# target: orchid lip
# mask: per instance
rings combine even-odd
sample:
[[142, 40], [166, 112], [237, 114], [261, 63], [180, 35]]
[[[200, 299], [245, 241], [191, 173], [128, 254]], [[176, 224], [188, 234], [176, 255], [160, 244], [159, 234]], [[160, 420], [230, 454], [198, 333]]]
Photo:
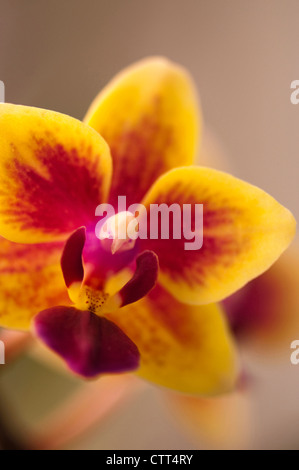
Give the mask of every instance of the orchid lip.
[[97, 316], [90, 312], [85, 311], [81, 311], [73, 307], [58, 306], [40, 312], [34, 319], [34, 326], [37, 334], [51, 349], [62, 357], [72, 371], [81, 376], [87, 378], [92, 378], [105, 373], [117, 373], [131, 371], [137, 369], [139, 366], [140, 355], [137, 347], [123, 331], [116, 325], [112, 322], [104, 318]]

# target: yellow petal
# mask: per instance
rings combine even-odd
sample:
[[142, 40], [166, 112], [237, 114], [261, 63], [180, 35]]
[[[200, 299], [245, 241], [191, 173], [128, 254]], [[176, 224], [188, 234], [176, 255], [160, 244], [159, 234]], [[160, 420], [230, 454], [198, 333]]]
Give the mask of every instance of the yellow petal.
[[233, 388], [238, 374], [238, 364], [233, 343], [221, 310], [217, 305], [200, 306], [190, 306], [179, 303], [158, 285], [143, 299], [107, 316], [119, 326], [138, 347], [141, 358], [141, 365], [138, 371], [139, 376], [156, 384], [183, 392], [205, 395], [213, 395], [229, 391]]
[[34, 108], [0, 103], [0, 234], [9, 240], [22, 243], [37, 243], [63, 239], [79, 226], [95, 223], [95, 210], [98, 204], [104, 202], [107, 197], [111, 174], [111, 158], [107, 144], [94, 130], [74, 119], [58, 113]]
[[22, 245], [10, 242], [0, 237], [0, 326], [9, 328], [26, 330], [29, 329], [32, 317], [41, 310], [59, 304], [68, 304], [69, 302], [60, 266], [60, 258], [63, 244], [59, 243], [32, 245]]
[[[149, 215], [148, 228], [153, 222], [151, 215], [151, 205], [165, 203], [169, 207], [173, 204], [178, 204], [180, 211], [173, 216], [174, 226], [181, 226], [182, 215], [186, 209], [183, 205], [188, 203], [192, 209], [192, 231], [195, 225], [195, 204], [203, 204], [203, 243], [201, 249], [187, 250], [185, 245], [190, 243], [181, 232], [181, 239], [173, 239], [172, 222], [170, 224], [170, 239], [153, 239], [141, 240], [141, 247], [155, 252], [159, 256], [160, 270], [160, 281], [177, 299], [187, 303], [203, 304], [215, 302], [223, 299], [269, 268], [288, 246], [294, 236], [296, 223], [291, 213], [265, 192], [228, 174], [207, 168], [195, 167], [186, 167], [173, 170], [159, 178], [146, 195], [143, 201]], [[198, 243], [202, 229], [201, 224], [195, 233]], [[164, 223], [168, 216], [164, 214]]]
[[110, 201], [114, 204], [118, 195], [126, 195], [128, 204], [140, 202], [145, 193], [158, 176], [168, 170], [178, 166], [191, 164], [194, 160], [197, 147], [197, 142], [199, 131], [199, 114], [197, 104], [197, 99], [193, 84], [187, 72], [181, 67], [163, 58], [148, 58], [137, 63], [120, 73], [95, 99], [87, 113], [85, 121], [102, 135], [109, 145], [111, 150], [113, 161], [113, 177]]

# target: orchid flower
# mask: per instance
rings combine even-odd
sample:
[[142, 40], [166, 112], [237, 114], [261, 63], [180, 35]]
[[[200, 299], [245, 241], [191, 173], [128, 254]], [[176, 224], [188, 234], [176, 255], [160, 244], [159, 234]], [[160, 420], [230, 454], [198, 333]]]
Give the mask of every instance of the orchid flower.
[[[73, 372], [87, 378], [96, 377], [102, 374], [135, 371], [137, 375], [159, 385], [194, 394], [211, 395], [231, 390], [236, 383], [239, 369], [235, 346], [219, 302], [268, 269], [287, 247], [294, 236], [295, 222], [292, 214], [265, 192], [226, 173], [193, 165], [197, 147], [201, 120], [193, 83], [184, 69], [162, 58], [153, 58], [140, 62], [121, 73], [97, 97], [82, 122], [56, 112], [8, 104], [0, 104], [0, 201], [1, 269], [0, 326], [14, 329], [29, 329], [33, 324], [35, 333], [47, 346], [62, 357]], [[203, 205], [203, 247], [197, 251], [185, 250], [184, 241], [171, 236], [167, 239], [138, 239], [123, 249], [115, 238], [110, 241], [96, 237], [96, 207], [105, 202], [117, 207], [118, 196], [126, 196], [128, 204], [142, 204], [148, 210], [152, 204]], [[115, 220], [123, 224], [122, 214], [116, 214]]]

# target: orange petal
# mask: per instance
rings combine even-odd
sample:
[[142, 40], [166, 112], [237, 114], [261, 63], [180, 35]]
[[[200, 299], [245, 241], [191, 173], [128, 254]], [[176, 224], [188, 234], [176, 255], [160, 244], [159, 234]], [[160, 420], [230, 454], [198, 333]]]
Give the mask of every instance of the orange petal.
[[212, 395], [232, 390], [238, 375], [238, 364], [233, 343], [221, 310], [217, 305], [200, 306], [190, 306], [179, 303], [158, 285], [143, 299], [107, 316], [119, 326], [138, 347], [141, 358], [141, 365], [137, 375], [157, 384], [183, 392], [205, 395]]
[[[187, 303], [201, 304], [215, 302], [223, 299], [266, 270], [277, 259], [290, 243], [295, 233], [295, 221], [291, 213], [270, 196], [258, 188], [233, 177], [225, 173], [207, 168], [195, 167], [186, 167], [173, 170], [159, 178], [146, 195], [143, 202], [149, 215], [148, 227], [153, 227], [155, 221], [151, 215], [152, 205], [164, 203], [169, 207], [173, 204], [178, 204], [179, 211], [173, 218], [174, 224], [170, 223], [170, 239], [153, 239], [141, 240], [142, 249], [148, 249], [158, 254], [160, 266], [160, 281], [177, 299]], [[195, 233], [198, 243], [203, 228], [203, 247], [195, 250], [186, 249], [186, 244], [191, 242], [184, 238], [183, 228], [181, 223], [182, 215], [186, 209], [183, 204], [189, 204], [192, 209], [192, 231], [195, 226], [195, 204], [203, 204], [203, 227], [200, 223]], [[174, 230], [173, 225], [180, 228], [181, 239], [173, 239]], [[164, 223], [169, 215], [163, 215]], [[189, 228], [188, 235], [192, 232]]]
[[61, 243], [33, 245], [24, 245], [16, 244], [0, 238], [0, 326], [16, 329], [21, 329], [25, 330], [29, 329], [32, 317], [42, 309], [63, 303], [64, 304], [69, 302], [60, 266], [60, 258], [63, 246]]
[[0, 109], [0, 232], [3, 237], [19, 243], [37, 243], [65, 239], [67, 235], [80, 226], [90, 224], [95, 221], [95, 210], [98, 205], [106, 200], [109, 187], [111, 174], [111, 157], [106, 143], [94, 130], [74, 119], [55, 112], [15, 105], [1, 104]]
[[110, 146], [113, 160], [113, 177], [110, 203], [115, 203], [118, 195], [126, 195], [128, 204], [140, 202], [145, 193], [158, 176], [170, 169], [180, 165], [187, 165], [193, 163], [197, 147], [199, 120], [199, 114], [197, 106], [197, 99], [193, 84], [187, 72], [179, 66], [163, 58], [149, 58], [131, 66], [118, 75], [99, 95], [92, 104], [85, 118], [85, 122], [94, 128], [103, 136]]

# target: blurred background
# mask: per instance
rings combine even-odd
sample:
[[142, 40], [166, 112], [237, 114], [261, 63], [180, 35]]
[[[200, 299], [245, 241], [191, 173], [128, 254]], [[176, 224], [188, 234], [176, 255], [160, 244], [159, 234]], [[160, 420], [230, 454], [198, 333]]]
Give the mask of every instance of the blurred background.
[[[160, 0], [0, 0], [0, 78], [6, 85], [6, 101], [56, 110], [82, 119], [91, 101], [101, 88], [122, 68], [148, 55], [164, 55], [186, 67], [192, 74], [199, 90], [206, 129], [212, 129], [225, 155], [232, 173], [264, 189], [286, 206], [299, 218], [298, 188], [299, 146], [297, 127], [299, 123], [299, 107], [290, 103], [290, 83], [299, 78], [298, 48], [299, 44], [299, 2], [295, 0]], [[299, 448], [299, 368], [290, 364], [290, 344], [288, 339], [279, 353], [249, 354], [248, 364], [255, 381], [247, 397], [229, 399], [229, 405], [219, 403], [218, 417], [222, 419], [222, 430], [226, 437], [213, 434], [210, 440], [205, 423], [198, 424], [206, 429], [201, 433], [187, 422], [189, 410], [176, 404], [177, 397], [146, 385], [135, 385], [133, 394], [124, 405], [82, 435], [62, 445], [66, 448], [99, 449], [190, 449], [218, 446], [234, 448]], [[1, 366], [0, 385], [0, 413], [11, 418], [11, 432], [17, 430], [21, 438], [28, 428], [39, 430], [41, 421], [82, 387], [79, 382], [31, 352], [28, 356], [16, 359], [10, 366]], [[299, 325], [292, 332], [292, 339], [299, 339]], [[93, 391], [93, 401], [97, 405], [97, 393]]]

